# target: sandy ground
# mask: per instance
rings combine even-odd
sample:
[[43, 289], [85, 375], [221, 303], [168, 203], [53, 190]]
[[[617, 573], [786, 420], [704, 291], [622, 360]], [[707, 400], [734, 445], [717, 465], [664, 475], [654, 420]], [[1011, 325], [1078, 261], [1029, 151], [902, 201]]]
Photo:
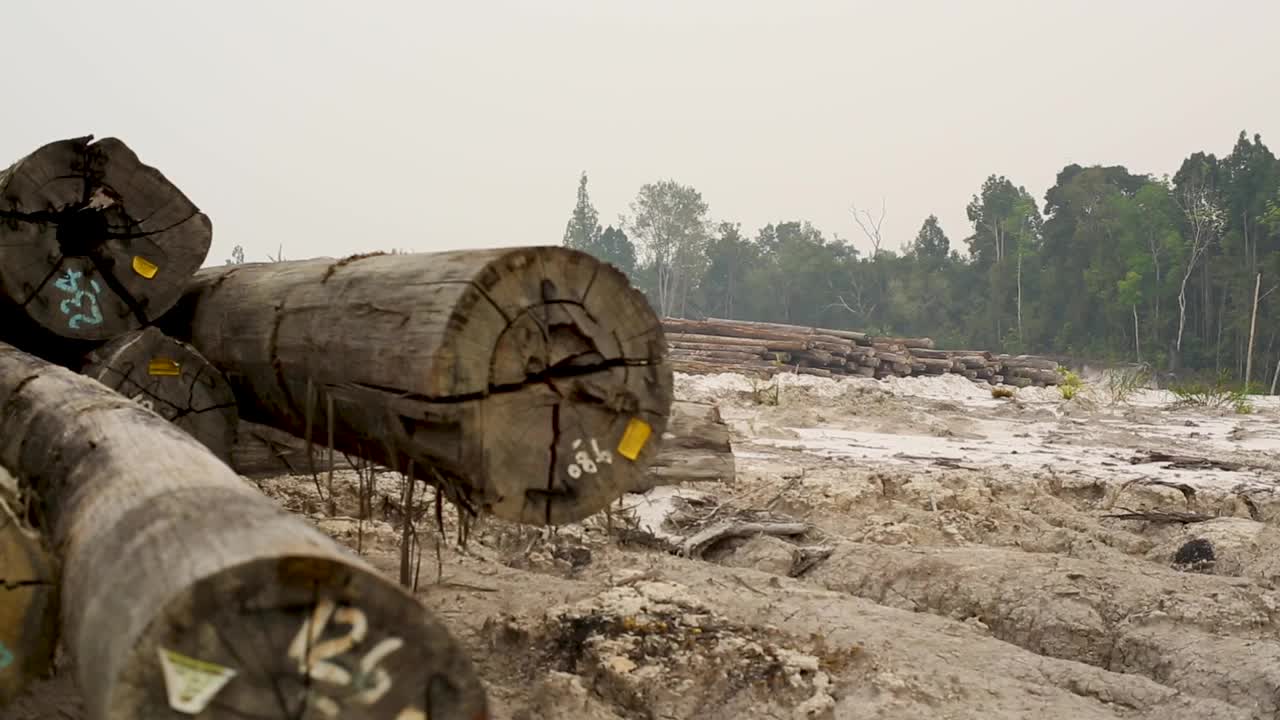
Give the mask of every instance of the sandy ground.
[[[988, 389], [954, 376], [879, 381], [786, 377], [775, 391], [738, 376], [677, 377], [678, 397], [717, 401], [733, 432], [739, 475], [734, 483], [663, 489], [625, 498], [611, 515], [551, 532], [484, 521], [459, 548], [455, 519], [447, 514], [444, 539], [437, 543], [429, 501], [423, 507], [420, 594], [469, 647], [488, 686], [495, 719], [872, 718], [1280, 718], [1280, 531], [1280, 408], [1274, 398], [1256, 398], [1255, 412], [1175, 407], [1169, 395], [1147, 390], [1120, 401], [1095, 388], [1068, 402], [1054, 389], [1023, 389], [1015, 399], [993, 399]], [[371, 522], [319, 514], [324, 505], [311, 478], [276, 478], [259, 483], [269, 496], [310, 518], [394, 577], [398, 568], [398, 480], [387, 475], [378, 483]], [[77, 718], [74, 703], [42, 704], [65, 680], [42, 687], [8, 716]], [[340, 514], [356, 513], [356, 478], [340, 472]], [[1149, 450], [1210, 459], [1214, 464], [1147, 462]]]

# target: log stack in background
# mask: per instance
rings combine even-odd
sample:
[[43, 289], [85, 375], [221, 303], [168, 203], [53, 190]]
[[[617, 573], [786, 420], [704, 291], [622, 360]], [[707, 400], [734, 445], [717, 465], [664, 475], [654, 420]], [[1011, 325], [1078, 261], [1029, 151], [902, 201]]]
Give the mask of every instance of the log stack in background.
[[1027, 386], [1057, 385], [1061, 381], [1056, 360], [1028, 355], [997, 355], [986, 351], [936, 349], [933, 339], [872, 336], [861, 332], [748, 321], [717, 319], [691, 320], [668, 318], [662, 320], [675, 371], [689, 373], [736, 372], [763, 377], [786, 372], [828, 377], [855, 376], [874, 378], [958, 374], [979, 383]]

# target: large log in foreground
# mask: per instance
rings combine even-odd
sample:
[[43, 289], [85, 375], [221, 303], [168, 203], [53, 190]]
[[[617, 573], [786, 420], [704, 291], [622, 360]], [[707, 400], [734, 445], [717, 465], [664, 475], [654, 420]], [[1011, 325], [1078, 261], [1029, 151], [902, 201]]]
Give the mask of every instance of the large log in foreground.
[[172, 307], [180, 297], [191, 274], [205, 261], [211, 242], [211, 221], [157, 170], [146, 165], [121, 141], [112, 137], [95, 142], [88, 136], [48, 143], [0, 173], [0, 294], [7, 338], [30, 344], [37, 335], [51, 348], [66, 340], [103, 341], [150, 323]]
[[165, 321], [169, 332], [190, 342], [230, 379], [244, 417], [300, 436], [327, 440], [332, 426], [335, 448], [404, 472], [412, 462], [418, 477], [434, 483], [463, 507], [528, 524], [566, 524], [596, 513], [636, 485], [660, 447], [672, 399], [672, 378], [661, 324], [646, 300], [618, 270], [584, 253], [560, 247], [526, 247], [402, 255], [381, 255], [216, 267], [198, 271], [189, 292]]
[[229, 461], [236, 438], [238, 418], [235, 396], [223, 375], [189, 345], [168, 337], [154, 326], [123, 335], [92, 352], [81, 371], [125, 396], [153, 410], [199, 440], [223, 461]]
[[42, 537], [25, 525], [19, 511], [22, 506], [16, 480], [0, 465], [0, 710], [17, 697], [31, 683], [52, 673], [58, 636], [57, 625], [56, 564]]
[[178, 718], [196, 714], [205, 719], [309, 717], [398, 720], [484, 717], [486, 700], [469, 660], [446, 631], [411, 595], [305, 521], [284, 511], [236, 475], [193, 438], [154, 413], [91, 380], [0, 343], [0, 461], [41, 498], [50, 536], [61, 559], [61, 616], [65, 640], [90, 720]]

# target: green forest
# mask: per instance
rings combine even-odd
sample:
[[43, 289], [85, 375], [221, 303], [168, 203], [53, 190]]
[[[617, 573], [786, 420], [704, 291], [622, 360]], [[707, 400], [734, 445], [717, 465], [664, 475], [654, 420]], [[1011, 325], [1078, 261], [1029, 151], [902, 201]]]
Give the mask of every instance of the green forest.
[[800, 218], [783, 219], [752, 231], [732, 221], [714, 221], [699, 190], [668, 179], [644, 185], [619, 223], [602, 228], [583, 173], [563, 244], [586, 251], [625, 270], [663, 316], [715, 317], [864, 330], [884, 335], [930, 336], [943, 347], [1054, 354], [1094, 360], [1142, 362], [1159, 371], [1211, 371], [1241, 378], [1245, 372], [1255, 293], [1258, 299], [1251, 378], [1270, 382], [1280, 349], [1280, 162], [1258, 136], [1241, 132], [1230, 154], [1190, 153], [1172, 176], [1145, 173], [1116, 165], [1066, 165], [1040, 200], [1012, 178], [992, 173], [967, 203], [969, 225], [956, 243], [932, 216], [924, 218], [915, 237], [895, 248], [887, 247], [879, 233], [884, 212], [856, 209], [853, 216], [870, 249], [868, 253]]

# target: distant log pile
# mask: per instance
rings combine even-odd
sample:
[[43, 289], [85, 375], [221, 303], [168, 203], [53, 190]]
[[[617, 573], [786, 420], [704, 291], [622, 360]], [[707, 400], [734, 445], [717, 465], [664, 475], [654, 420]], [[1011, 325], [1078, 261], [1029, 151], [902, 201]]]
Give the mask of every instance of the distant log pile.
[[719, 319], [692, 320], [665, 318], [663, 322], [674, 371], [699, 374], [733, 371], [765, 378], [783, 372], [829, 377], [852, 376], [875, 378], [957, 374], [979, 383], [1012, 385], [1017, 387], [1057, 385], [1061, 382], [1057, 361], [1039, 356], [996, 354], [980, 350], [939, 350], [932, 339], [872, 336], [861, 332], [770, 323]]

